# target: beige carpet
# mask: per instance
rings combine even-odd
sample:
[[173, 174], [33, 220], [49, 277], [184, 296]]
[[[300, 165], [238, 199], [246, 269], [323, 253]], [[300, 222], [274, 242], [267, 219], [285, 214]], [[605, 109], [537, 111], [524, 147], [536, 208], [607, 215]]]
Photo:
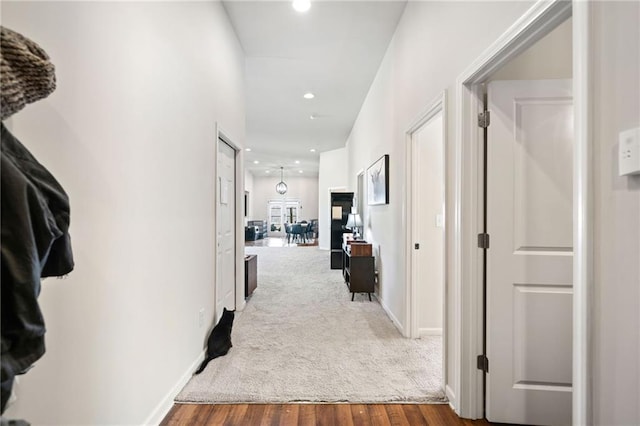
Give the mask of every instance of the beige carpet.
[[413, 340], [401, 336], [375, 298], [370, 302], [365, 294], [356, 295], [354, 303], [339, 270], [330, 270], [329, 252], [313, 247], [293, 247], [273, 248], [251, 247], [246, 252], [258, 255], [258, 288], [250, 299], [244, 312], [236, 314], [232, 336], [233, 347], [226, 356], [213, 360], [200, 375], [193, 376], [176, 398], [175, 402], [209, 403], [355, 402], [360, 403], [394, 402], [442, 402], [446, 401], [441, 384], [441, 337], [435, 337]]

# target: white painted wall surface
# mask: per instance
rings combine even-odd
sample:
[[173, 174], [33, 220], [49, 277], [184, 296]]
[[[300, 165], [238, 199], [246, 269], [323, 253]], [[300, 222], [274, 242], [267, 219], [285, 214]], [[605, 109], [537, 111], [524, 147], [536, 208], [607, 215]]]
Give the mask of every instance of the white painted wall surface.
[[299, 221], [306, 220], [317, 219], [318, 211], [318, 177], [285, 176], [284, 180], [288, 187], [287, 193], [283, 196], [276, 192], [275, 187], [280, 180], [280, 176], [261, 177], [254, 177], [254, 193], [253, 197], [254, 203], [253, 215], [251, 219], [260, 220], [268, 220], [268, 212], [267, 205], [270, 200], [299, 200], [302, 208], [299, 211]]
[[594, 288], [592, 316], [593, 336], [593, 425], [640, 425], [640, 176], [618, 177], [618, 135], [620, 131], [640, 126], [640, 2], [593, 2], [593, 24], [594, 98], [593, 124], [595, 201], [594, 258]]
[[[368, 206], [364, 214], [365, 238], [372, 241], [378, 250], [376, 261], [380, 276], [379, 296], [382, 304], [403, 330], [406, 326], [405, 297], [406, 286], [404, 233], [406, 227], [405, 196], [405, 135], [410, 125], [431, 102], [444, 90], [448, 90], [448, 128], [446, 156], [447, 164], [448, 199], [446, 223], [454, 224], [454, 145], [456, 126], [455, 80], [479, 55], [531, 6], [533, 2], [409, 2], [348, 140], [350, 188], [354, 188], [357, 171], [370, 165], [383, 154], [390, 154], [390, 204], [385, 206]], [[449, 295], [453, 291], [451, 279], [455, 266], [452, 262], [453, 253], [449, 251], [447, 269]], [[456, 311], [451, 296], [448, 300], [448, 321], [452, 321]], [[448, 339], [448, 350], [449, 363], [454, 355], [454, 339]], [[449, 376], [445, 380], [453, 392], [457, 392], [453, 377]], [[452, 229], [448, 228], [448, 239], [452, 241]]]
[[7, 121], [8, 127], [57, 178], [69, 194], [71, 202], [71, 234], [76, 268], [66, 279], [45, 279], [40, 300], [47, 327], [47, 353], [21, 380], [16, 404], [7, 411], [8, 418], [24, 418], [35, 424], [66, 425], [143, 424], [163, 400], [170, 403], [172, 390], [202, 352], [208, 328], [198, 328], [198, 310], [203, 306], [207, 322], [213, 318], [214, 244], [215, 121], [219, 122], [235, 143], [244, 144], [244, 55], [220, 2], [2, 2], [2, 24], [35, 40], [47, 51], [56, 67], [58, 88], [51, 96], [25, 108]]
[[[345, 191], [349, 182], [347, 170], [348, 164], [347, 159], [348, 151], [344, 148], [333, 150], [320, 153], [318, 185], [318, 202], [319, 244], [319, 249], [329, 250], [330, 246], [330, 192], [332, 189]], [[355, 175], [353, 178], [355, 183]]]

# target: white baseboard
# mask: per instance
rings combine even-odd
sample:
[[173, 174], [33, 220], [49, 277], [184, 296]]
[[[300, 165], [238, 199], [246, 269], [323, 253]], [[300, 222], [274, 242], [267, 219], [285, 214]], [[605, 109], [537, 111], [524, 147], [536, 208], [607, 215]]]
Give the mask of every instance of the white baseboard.
[[443, 332], [442, 328], [420, 328], [418, 332], [419, 332], [419, 337], [430, 336], [442, 336]]
[[408, 335], [406, 334], [402, 325], [400, 322], [390, 310], [383, 300], [379, 298], [377, 294], [376, 293], [376, 298], [377, 296], [379, 302], [383, 309], [396, 327], [402, 335], [402, 336], [407, 337]]
[[194, 362], [190, 366], [171, 389], [158, 404], [147, 418], [142, 424], [146, 425], [158, 426], [173, 406], [175, 397], [187, 383], [192, 376], [194, 371], [205, 358], [205, 350], [203, 350]]
[[448, 384], [445, 387], [445, 393], [448, 400], [450, 406], [454, 412], [458, 413], [457, 406], [457, 402], [455, 394]]

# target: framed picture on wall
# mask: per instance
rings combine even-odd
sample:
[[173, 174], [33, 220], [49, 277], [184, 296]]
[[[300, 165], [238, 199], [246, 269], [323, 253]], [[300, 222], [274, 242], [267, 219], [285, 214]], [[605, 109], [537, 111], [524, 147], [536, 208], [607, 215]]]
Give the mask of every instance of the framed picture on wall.
[[389, 155], [385, 154], [371, 165], [367, 170], [368, 203], [368, 205], [372, 205], [389, 204]]

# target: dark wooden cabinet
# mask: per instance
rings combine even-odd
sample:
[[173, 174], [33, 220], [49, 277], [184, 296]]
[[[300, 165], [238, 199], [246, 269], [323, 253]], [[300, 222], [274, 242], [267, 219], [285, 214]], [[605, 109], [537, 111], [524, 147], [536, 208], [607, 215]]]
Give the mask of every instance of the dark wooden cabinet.
[[257, 287], [257, 255], [245, 255], [245, 298], [249, 297]]
[[338, 269], [342, 268], [342, 234], [347, 231], [344, 227], [347, 222], [349, 214], [353, 205], [353, 192], [331, 192], [330, 219], [330, 229], [331, 269]]
[[367, 293], [371, 302], [371, 294], [375, 291], [374, 287], [375, 283], [375, 258], [372, 256], [360, 256], [352, 255], [351, 245], [345, 244], [342, 250], [342, 263], [343, 275], [345, 282], [349, 288], [349, 290], [352, 294], [352, 302], [356, 293]]

